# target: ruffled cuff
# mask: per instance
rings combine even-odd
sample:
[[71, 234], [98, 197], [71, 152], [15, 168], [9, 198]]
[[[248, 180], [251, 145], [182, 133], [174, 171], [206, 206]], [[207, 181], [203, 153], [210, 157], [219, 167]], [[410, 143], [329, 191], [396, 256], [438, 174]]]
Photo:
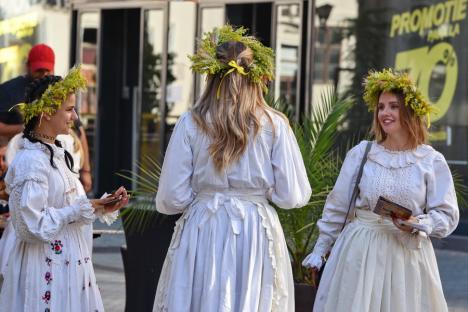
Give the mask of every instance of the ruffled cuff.
[[88, 224], [94, 222], [95, 218], [94, 209], [89, 199], [85, 196], [78, 196], [73, 202], [71, 206], [74, 208], [75, 214], [75, 220], [78, 221]]
[[428, 214], [422, 214], [415, 217], [417, 218], [419, 223], [418, 226], [418, 230], [425, 232], [428, 235], [432, 234], [434, 227], [434, 221], [432, 217]]
[[303, 267], [314, 267], [318, 269], [322, 268], [324, 256], [328, 254], [331, 249], [333, 242], [332, 238], [328, 236], [324, 235], [320, 235], [314, 247], [313, 252], [306, 257], [302, 263]]
[[106, 223], [104, 224], [110, 225], [116, 221], [119, 215], [119, 211], [118, 210], [113, 212], [106, 212], [103, 210], [97, 210], [95, 213], [96, 217], [98, 218], [101, 223]]
[[324, 261], [323, 257], [314, 253], [311, 253], [303, 260], [302, 265], [303, 266], [307, 268], [315, 268], [320, 269], [322, 266]]

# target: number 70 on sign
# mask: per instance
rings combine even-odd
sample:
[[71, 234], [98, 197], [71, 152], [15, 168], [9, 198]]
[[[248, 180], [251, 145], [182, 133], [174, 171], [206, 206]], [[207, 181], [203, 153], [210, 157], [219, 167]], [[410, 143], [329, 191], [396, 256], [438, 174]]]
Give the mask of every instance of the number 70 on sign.
[[[432, 121], [436, 121], [440, 119], [445, 115], [449, 108], [454, 96], [456, 88], [458, 75], [458, 65], [456, 53], [451, 44], [445, 42], [441, 42], [431, 48], [429, 46], [403, 51], [396, 54], [395, 63], [395, 69], [403, 71], [408, 71], [410, 75], [416, 82], [423, 96], [429, 100], [437, 109], [434, 115], [430, 116]], [[445, 69], [445, 79], [441, 93], [438, 99], [433, 99], [429, 98], [429, 89], [431, 80], [432, 72], [439, 68]]]

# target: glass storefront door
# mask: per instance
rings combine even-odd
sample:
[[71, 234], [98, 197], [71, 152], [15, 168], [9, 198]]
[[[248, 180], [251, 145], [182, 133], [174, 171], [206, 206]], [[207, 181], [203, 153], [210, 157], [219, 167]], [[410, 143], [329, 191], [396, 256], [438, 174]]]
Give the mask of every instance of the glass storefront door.
[[299, 82], [299, 68], [301, 52], [301, 7], [299, 3], [294, 3], [290, 4], [280, 4], [275, 7], [276, 24], [275, 29], [275, 43], [274, 47], [276, 55], [274, 90], [275, 98], [281, 98], [291, 107], [293, 107], [295, 112], [299, 112]]
[[[98, 41], [100, 26], [100, 15], [98, 11], [92, 12], [81, 12], [78, 16], [77, 51], [77, 63], [81, 63], [81, 70], [87, 82], [86, 90], [78, 94], [77, 102], [77, 110], [80, 115], [81, 121], [85, 130], [86, 136], [88, 143], [90, 163], [94, 164], [96, 159], [95, 155], [96, 127], [96, 120], [98, 108], [97, 94], [98, 76]], [[91, 169], [95, 169], [93, 165]]]
[[161, 138], [164, 132], [163, 124], [165, 112], [161, 101], [167, 96], [165, 87], [167, 78], [165, 69], [167, 66], [168, 57], [165, 53], [167, 40], [166, 9], [162, 7], [142, 9], [142, 32], [141, 36], [142, 40], [140, 47], [140, 87], [139, 97], [134, 108], [134, 141], [135, 139], [133, 161], [139, 160], [140, 164], [144, 164], [147, 157], [161, 162], [164, 151], [163, 144]]

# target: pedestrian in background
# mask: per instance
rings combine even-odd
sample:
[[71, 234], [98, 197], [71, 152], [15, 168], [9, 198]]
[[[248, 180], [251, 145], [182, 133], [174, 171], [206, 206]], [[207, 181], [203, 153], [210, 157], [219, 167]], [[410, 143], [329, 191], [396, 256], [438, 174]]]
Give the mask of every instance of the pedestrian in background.
[[[8, 81], [0, 85], [0, 145], [6, 145], [13, 136], [22, 132], [23, 128], [23, 122], [21, 114], [14, 106], [25, 101], [25, 95], [27, 86], [36, 79], [39, 79], [45, 76], [54, 74], [55, 58], [55, 54], [52, 48], [44, 44], [37, 44], [30, 49], [26, 65], [27, 71], [26, 75], [22, 75]], [[84, 152], [83, 164], [79, 171], [80, 179], [84, 186], [86, 193], [92, 190], [92, 180], [88, 149], [88, 144], [84, 128], [78, 118], [74, 123], [74, 130], [80, 139]]]
[[290, 261], [283, 232], [275, 209], [269, 205], [268, 200], [285, 209], [302, 207], [308, 202], [311, 192], [303, 161], [293, 132], [285, 116], [266, 105], [262, 91], [273, 76], [273, 52], [254, 38], [245, 36], [243, 29], [233, 30], [231, 26], [225, 26], [206, 35], [197, 54], [192, 57], [192, 69], [201, 74], [207, 74], [207, 88], [192, 110], [182, 115], [176, 125], [166, 152], [156, 199], [156, 210], [166, 214], [183, 214], [177, 222], [158, 285], [153, 311], [191, 311], [195, 312], [248, 311], [294, 311], [294, 288]]
[[128, 203], [128, 197], [124, 188], [120, 187], [110, 198], [87, 200], [83, 187], [73, 172], [73, 159], [56, 138], [59, 134], [67, 134], [77, 116], [75, 110], [75, 92], [86, 85], [85, 79], [81, 76], [79, 68], [74, 68], [63, 80], [58, 76], [46, 76], [31, 83], [25, 102], [19, 106], [25, 121], [24, 137], [5, 178], [7, 189], [10, 193], [9, 201], [11, 216], [17, 238], [4, 270], [4, 280], [0, 293], [0, 311], [16, 312], [25, 311], [66, 311], [71, 312], [94, 311], [104, 311], [91, 260], [91, 254], [82, 227], [94, 221], [97, 216], [118, 210]]
[[[451, 172], [443, 155], [424, 143], [427, 139], [427, 124], [432, 109], [406, 74], [384, 70], [380, 72], [373, 72], [366, 78], [364, 98], [373, 114], [373, 133], [375, 137], [364, 165], [354, 212], [355, 219], [340, 232], [346, 218], [358, 172], [368, 142], [364, 141], [348, 152], [335, 185], [326, 202], [322, 217], [318, 222], [320, 234], [313, 251], [304, 261], [304, 265], [316, 271], [322, 267], [324, 257], [331, 251], [320, 282], [314, 305], [314, 312], [353, 312], [390, 312], [394, 311], [409, 312], [442, 312], [447, 310], [433, 247], [428, 236], [440, 238], [448, 236], [457, 226], [459, 219], [459, 211]], [[392, 202], [410, 209], [411, 217], [407, 220], [383, 217], [373, 212], [380, 196]]]

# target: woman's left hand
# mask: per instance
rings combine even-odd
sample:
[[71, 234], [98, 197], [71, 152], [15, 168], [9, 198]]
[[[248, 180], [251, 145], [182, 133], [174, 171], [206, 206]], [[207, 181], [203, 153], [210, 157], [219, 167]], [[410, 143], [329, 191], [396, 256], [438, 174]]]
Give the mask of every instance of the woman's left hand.
[[415, 229], [415, 228], [405, 224], [401, 224], [401, 221], [405, 221], [411, 223], [419, 223], [419, 221], [416, 217], [412, 216], [409, 219], [405, 220], [404, 220], [397, 218], [392, 218], [392, 220], [395, 226], [401, 230], [405, 232], [409, 232], [410, 233], [414, 231]]

